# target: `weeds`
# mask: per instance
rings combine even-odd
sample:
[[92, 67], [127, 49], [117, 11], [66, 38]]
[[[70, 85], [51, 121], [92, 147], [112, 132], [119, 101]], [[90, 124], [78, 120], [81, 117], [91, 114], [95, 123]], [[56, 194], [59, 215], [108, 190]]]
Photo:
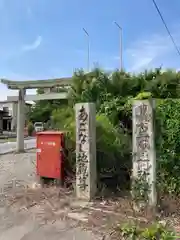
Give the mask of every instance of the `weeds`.
[[168, 227], [166, 223], [162, 222], [156, 222], [158, 223], [154, 223], [146, 227], [141, 227], [137, 224], [127, 224], [122, 227], [118, 227], [116, 230], [120, 233], [120, 239], [127, 240], [146, 240], [144, 239], [151, 240], [171, 240], [178, 239], [178, 236], [176, 236], [174, 231], [169, 227]]

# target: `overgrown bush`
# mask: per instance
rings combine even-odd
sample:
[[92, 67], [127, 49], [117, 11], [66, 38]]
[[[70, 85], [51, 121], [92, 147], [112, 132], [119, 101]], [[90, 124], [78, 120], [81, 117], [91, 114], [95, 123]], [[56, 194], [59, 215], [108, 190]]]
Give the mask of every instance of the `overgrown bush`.
[[160, 184], [160, 189], [166, 192], [180, 194], [180, 100], [171, 99], [167, 99], [162, 101], [157, 102], [156, 117], [156, 145], [157, 157], [158, 177], [158, 181]]
[[123, 226], [116, 229], [119, 233], [120, 231], [121, 238], [119, 239], [130, 240], [145, 240], [145, 239], [149, 240], [153, 240], [157, 239], [162, 240], [172, 240], [176, 239], [176, 237], [175, 232], [171, 229], [165, 224], [165, 225], [161, 223], [154, 223], [149, 226], [145, 227], [140, 227], [139, 225], [135, 224], [130, 225], [128, 224]]
[[[98, 174], [114, 177], [118, 175], [122, 182], [126, 182], [126, 176], [121, 174], [121, 170], [131, 170], [131, 156], [132, 148], [131, 144], [132, 132], [132, 102], [134, 98], [142, 99], [150, 97], [157, 99], [156, 114], [156, 143], [158, 176], [158, 182], [163, 192], [180, 194], [180, 140], [179, 136], [180, 130], [180, 104], [178, 98], [180, 98], [179, 84], [180, 82], [180, 73], [172, 70], [163, 71], [159, 68], [151, 71], [147, 71], [137, 74], [115, 71], [110, 74], [97, 68], [87, 74], [82, 70], [75, 72], [72, 78], [72, 84], [68, 92], [68, 99], [65, 103], [63, 100], [39, 101], [32, 110], [29, 117], [33, 121], [40, 121], [47, 122], [49, 119], [52, 128], [68, 132], [67, 137], [70, 151], [69, 160], [70, 164], [74, 169], [75, 159], [75, 131], [74, 104], [78, 102], [95, 102], [97, 113], [97, 158]], [[67, 89], [60, 87], [59, 91], [67, 92]]]
[[[123, 186], [123, 182], [127, 186], [127, 182], [122, 180], [123, 176], [128, 173], [128, 169], [131, 169], [131, 140], [130, 136], [126, 133], [125, 134], [121, 128], [115, 128], [113, 124], [110, 121], [108, 117], [104, 114], [97, 114], [96, 118], [97, 128], [96, 126], [97, 131], [96, 135], [97, 147], [97, 165], [98, 179], [109, 178], [114, 179], [111, 182], [112, 187], [116, 187], [118, 184], [118, 180]], [[72, 108], [55, 111], [54, 110], [52, 118], [57, 130], [62, 130], [66, 131], [66, 147], [68, 151], [68, 163], [71, 167], [72, 171], [75, 171], [75, 146], [76, 148], [75, 139], [75, 132], [76, 134], [75, 125], [74, 111]]]
[[67, 131], [69, 127], [74, 120], [74, 109], [72, 107], [62, 106], [61, 108], [53, 110], [51, 118], [51, 124], [54, 129], [57, 129], [63, 131]]
[[124, 133], [123, 129], [117, 126], [115, 127], [110, 121], [108, 117], [104, 113], [96, 116], [97, 125], [96, 129], [97, 133], [97, 169], [99, 180], [103, 179], [107, 186], [112, 188], [119, 187], [127, 187], [129, 182], [128, 176], [130, 175], [129, 171], [132, 167], [131, 154], [131, 137], [126, 133]]
[[34, 126], [32, 122], [29, 122], [27, 126], [28, 134], [28, 136], [32, 136], [34, 131]]

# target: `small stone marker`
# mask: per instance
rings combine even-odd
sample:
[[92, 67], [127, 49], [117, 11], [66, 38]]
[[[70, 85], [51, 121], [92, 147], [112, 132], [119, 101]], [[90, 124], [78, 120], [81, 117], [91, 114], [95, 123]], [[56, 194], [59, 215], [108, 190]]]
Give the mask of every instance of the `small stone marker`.
[[76, 113], [76, 194], [77, 198], [87, 200], [91, 200], [96, 193], [97, 186], [96, 159], [96, 117], [95, 119], [96, 113], [95, 103], [79, 103], [75, 105]]
[[[153, 99], [149, 99], [145, 100], [135, 100], [133, 104], [133, 163], [133, 174], [132, 193], [134, 197], [141, 197], [136, 195], [138, 191], [142, 198], [136, 199], [142, 203], [144, 199], [147, 205], [155, 208], [157, 200], [156, 193], [156, 159], [154, 137], [154, 114], [155, 103]], [[141, 182], [143, 178], [144, 183]], [[148, 190], [147, 188], [148, 185]], [[145, 192], [142, 191], [147, 191]]]

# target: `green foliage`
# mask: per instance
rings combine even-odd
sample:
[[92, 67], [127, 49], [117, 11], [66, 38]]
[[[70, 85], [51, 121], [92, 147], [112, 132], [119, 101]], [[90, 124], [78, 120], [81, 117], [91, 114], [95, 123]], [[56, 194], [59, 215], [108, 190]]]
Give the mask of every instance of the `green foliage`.
[[27, 126], [28, 134], [28, 136], [32, 136], [32, 135], [34, 131], [34, 126], [32, 122], [29, 122]]
[[171, 193], [179, 193], [180, 185], [180, 160], [179, 162], [180, 156], [180, 137], [179, 139], [180, 133], [180, 100], [167, 99], [157, 105], [156, 122], [156, 128], [158, 128], [156, 140], [157, 140], [156, 147], [157, 145], [157, 155], [158, 173], [158, 177], [161, 184], [161, 190], [163, 186], [164, 191]]
[[130, 169], [131, 165], [131, 158], [130, 154], [131, 150], [131, 139], [129, 135], [124, 133], [121, 128], [115, 127], [114, 126], [110, 121], [108, 117], [104, 114], [100, 114], [96, 116], [97, 126], [97, 152], [98, 172], [101, 173], [105, 174], [109, 173], [113, 176], [120, 175], [120, 170], [123, 168]]
[[[51, 120], [51, 117], [53, 110], [58, 109], [62, 107], [63, 109], [64, 105], [66, 105], [68, 104], [68, 100], [64, 99], [60, 99], [62, 100], [43, 100], [37, 101], [35, 106], [32, 106], [31, 110], [28, 115], [29, 120], [33, 122], [43, 122], [45, 123]], [[43, 94], [44, 92], [44, 90], [42, 89], [38, 89], [37, 92], [37, 94]], [[68, 90], [63, 89], [59, 88], [61, 89], [57, 89], [57, 92], [65, 92]]]
[[152, 94], [149, 92], [143, 92], [141, 93], [140, 93], [133, 99], [138, 100], [148, 99], [152, 97]]
[[169, 98], [178, 98], [180, 95], [179, 88], [180, 78], [180, 74], [174, 71], [170, 70], [169, 70], [159, 74], [155, 77], [153, 79], [149, 84], [150, 85], [146, 87], [149, 88], [149, 92], [151, 92], [153, 96], [153, 97], [160, 98], [164, 98], [162, 99]]
[[61, 108], [53, 110], [51, 119], [51, 123], [53, 128], [56, 129], [63, 131], [67, 131], [67, 127], [68, 129], [69, 127], [74, 120], [74, 109], [72, 107], [62, 106]]
[[38, 102], [35, 106], [34, 108], [34, 106], [32, 107], [30, 112], [29, 113], [29, 120], [33, 122], [33, 123], [38, 121], [39, 122], [44, 122], [48, 121], [51, 114], [51, 104], [49, 103], [48, 102], [46, 106], [45, 103], [41, 104], [41, 102]]
[[[156, 102], [156, 142], [158, 175], [158, 183], [161, 187], [161, 190], [170, 193], [180, 193], [180, 137], [180, 101], [176, 99], [180, 98], [179, 84], [180, 82], [180, 74], [172, 70], [163, 71], [159, 68], [151, 71], [147, 71], [137, 74], [133, 74], [124, 72], [116, 71], [110, 74], [97, 68], [87, 74], [82, 70], [76, 71], [73, 76], [73, 82], [68, 92], [68, 100], [62, 100], [38, 101], [29, 114], [29, 118], [31, 122], [43, 122], [48, 123], [47, 128], [49, 127], [67, 132], [67, 138], [69, 142], [69, 149], [71, 149], [71, 161], [73, 167], [75, 162], [75, 133], [74, 104], [78, 102], [95, 102], [97, 113], [97, 160], [99, 173], [107, 173], [112, 176], [119, 175], [122, 183], [123, 175], [120, 173], [121, 169], [131, 169], [131, 158], [132, 118], [132, 103], [134, 99], [143, 99], [154, 98], [158, 99]], [[68, 91], [64, 88], [58, 88], [57, 91]], [[39, 89], [37, 93], [42, 95], [43, 91]]]
[[144, 239], [150, 240], [154, 240], [158, 239], [165, 240], [172, 240], [176, 239], [175, 233], [165, 224], [165, 225], [161, 223], [154, 223], [149, 226], [144, 228], [140, 227], [136, 224], [131, 225], [127, 224], [122, 227], [117, 229], [117, 231], [120, 231], [122, 239], [127, 240], [146, 240]]
[[133, 199], [138, 205], [138, 203], [147, 204], [149, 200], [150, 187], [151, 187], [148, 182], [147, 179], [147, 174], [145, 171], [139, 178], [133, 179], [132, 190]]

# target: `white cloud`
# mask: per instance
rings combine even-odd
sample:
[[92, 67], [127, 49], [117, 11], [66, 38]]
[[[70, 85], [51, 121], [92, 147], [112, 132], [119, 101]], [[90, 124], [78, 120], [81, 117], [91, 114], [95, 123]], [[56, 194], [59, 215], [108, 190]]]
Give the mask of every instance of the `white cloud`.
[[30, 6], [28, 6], [27, 9], [27, 14], [29, 18], [31, 18], [33, 13], [32, 14], [32, 10]]
[[[13, 90], [7, 89], [7, 87], [3, 84], [0, 83], [0, 101], [5, 101], [7, 100], [7, 96], [18, 96], [18, 92], [17, 90]], [[36, 89], [28, 89], [26, 93], [27, 95], [29, 94], [31, 95], [36, 94]]]
[[[7, 88], [5, 84], [0, 83], [0, 101], [4, 101], [7, 100], [7, 96], [18, 96], [18, 91], [16, 90], [11, 90]], [[36, 80], [36, 79], [30, 76], [22, 75], [14, 72], [10, 72], [6, 75], [2, 75], [0, 78], [8, 79], [16, 81], [29, 80]], [[36, 89], [28, 89], [27, 92], [27, 94], [34, 94], [36, 93]]]
[[40, 36], [38, 36], [34, 42], [30, 44], [24, 45], [22, 48], [23, 51], [29, 51], [37, 49], [40, 45], [42, 41], [42, 37]]
[[[131, 48], [127, 49], [125, 54], [127, 58], [130, 63], [130, 71], [139, 71], [151, 65], [157, 60], [158, 60], [162, 59], [162, 63], [165, 58], [167, 59], [169, 55], [170, 54], [174, 52], [175, 56], [176, 54], [176, 50], [175, 50], [171, 40], [167, 35], [166, 32], [164, 35], [156, 34], [155, 34], [151, 36], [147, 39], [142, 39], [137, 41]], [[177, 44], [180, 40], [180, 35], [176, 33], [173, 35]]]
[[135, 71], [139, 70], [143, 67], [147, 67], [153, 60], [153, 58], [151, 57], [142, 57], [138, 59], [136, 57], [137, 62], [131, 67], [131, 71]]

